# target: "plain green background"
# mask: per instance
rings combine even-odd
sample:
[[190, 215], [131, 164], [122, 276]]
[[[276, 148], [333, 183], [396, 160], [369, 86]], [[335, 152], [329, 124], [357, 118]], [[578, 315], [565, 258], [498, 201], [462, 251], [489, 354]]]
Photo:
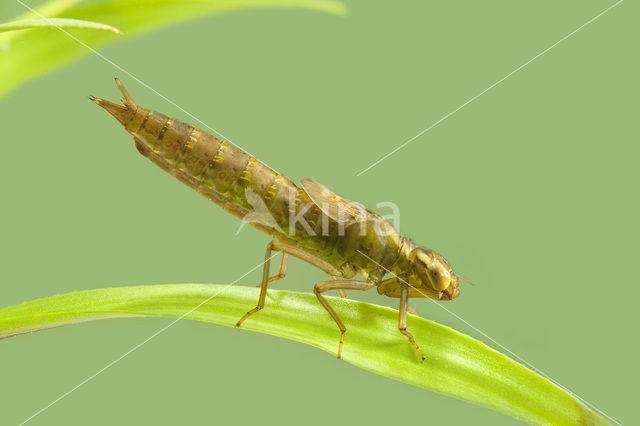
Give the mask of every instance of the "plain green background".
[[[613, 4], [607, 1], [371, 2], [349, 1], [350, 14], [346, 18], [297, 10], [243, 12], [202, 19], [113, 44], [100, 52], [294, 181], [309, 176], [368, 206], [391, 200], [401, 207], [400, 229], [417, 242], [444, 254], [457, 271], [478, 285], [462, 285], [461, 297], [445, 306], [623, 424], [636, 420], [638, 260], [638, 113], [637, 6], [627, 0], [361, 177], [355, 174]], [[113, 77], [119, 75], [140, 104], [193, 123], [186, 115], [93, 54], [74, 64], [26, 84], [0, 101], [1, 138], [0, 307], [73, 290], [137, 284], [195, 282], [228, 283], [261, 262], [269, 238], [248, 226], [236, 237], [238, 221], [137, 154], [131, 139], [112, 118], [86, 100], [89, 94], [119, 100]], [[370, 424], [516, 424], [506, 416], [363, 371], [314, 348], [268, 335], [182, 320], [32, 420], [30, 424]], [[170, 319], [119, 319], [60, 328], [0, 341], [0, 424], [22, 421], [169, 323]], [[324, 274], [294, 259], [286, 279], [273, 287], [309, 291]], [[413, 302], [421, 314], [496, 346], [429, 300]], [[353, 297], [395, 307], [397, 301], [372, 293]], [[3, 20], [23, 10], [7, 0], [1, 10]], [[256, 285], [261, 274], [257, 271], [236, 285]]]

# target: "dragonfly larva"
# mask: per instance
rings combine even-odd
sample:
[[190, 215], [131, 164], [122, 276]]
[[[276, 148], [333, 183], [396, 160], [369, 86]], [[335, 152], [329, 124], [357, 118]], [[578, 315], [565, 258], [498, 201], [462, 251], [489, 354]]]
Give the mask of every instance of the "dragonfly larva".
[[[378, 214], [338, 195], [312, 179], [302, 179], [299, 187], [287, 177], [279, 174], [237, 147], [195, 127], [137, 105], [120, 81], [115, 79], [124, 97], [122, 106], [96, 97], [89, 98], [117, 119], [134, 138], [136, 148], [143, 155], [184, 183], [233, 214], [274, 237], [267, 247], [258, 303], [236, 323], [239, 327], [249, 316], [264, 308], [268, 284], [285, 276], [288, 255], [295, 256], [325, 271], [333, 279], [314, 285], [314, 291], [319, 301], [337, 324], [341, 332], [337, 355], [341, 356], [346, 327], [321, 293], [336, 289], [344, 298], [344, 290], [366, 290], [376, 287], [379, 294], [400, 299], [399, 329], [410, 341], [424, 360], [421, 350], [407, 329], [407, 309], [411, 309], [408, 303], [409, 297], [427, 297], [439, 300], [452, 300], [459, 295], [458, 278], [444, 258], [432, 250], [416, 246], [412, 240], [402, 235]], [[270, 276], [270, 258], [275, 250], [284, 253], [278, 275]], [[363, 276], [364, 280], [352, 280], [357, 275]]]

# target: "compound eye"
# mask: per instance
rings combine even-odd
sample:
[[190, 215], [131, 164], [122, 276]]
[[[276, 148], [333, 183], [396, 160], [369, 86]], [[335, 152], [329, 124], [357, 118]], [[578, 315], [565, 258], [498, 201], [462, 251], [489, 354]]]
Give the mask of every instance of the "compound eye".
[[422, 250], [420, 250], [417, 255], [417, 260], [421, 263], [426, 267], [428, 267], [433, 261], [434, 260], [432, 256], [429, 252]]
[[451, 280], [451, 275], [449, 270], [446, 266], [439, 262], [430, 265], [430, 271], [434, 277], [434, 281], [433, 279], [435, 285], [434, 289], [438, 291], [442, 291], [449, 287]]

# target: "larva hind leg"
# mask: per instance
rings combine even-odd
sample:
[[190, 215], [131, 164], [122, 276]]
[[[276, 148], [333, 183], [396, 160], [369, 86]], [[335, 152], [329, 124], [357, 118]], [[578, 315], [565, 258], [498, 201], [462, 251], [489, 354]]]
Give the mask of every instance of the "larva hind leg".
[[283, 277], [286, 270], [286, 255], [284, 252], [279, 276], [269, 278], [270, 267], [270, 263], [272, 256], [272, 251], [274, 251], [274, 240], [268, 244], [265, 256], [262, 281], [260, 285], [260, 293], [258, 302], [256, 307], [247, 312], [236, 324], [237, 328], [250, 316], [256, 312], [264, 308], [268, 283], [273, 280], [271, 278], [279, 279], [281, 274]]
[[[285, 277], [288, 259], [288, 254], [289, 253], [283, 252], [280, 269], [278, 274], [274, 276], [268, 278], [268, 283], [272, 283], [270, 282], [276, 281]], [[256, 287], [261, 287], [263, 283], [259, 283]], [[268, 245], [270, 245], [274, 242], [272, 242]]]
[[[271, 282], [284, 277], [286, 272], [287, 258], [289, 254], [299, 258], [315, 266], [333, 276], [341, 273], [327, 262], [298, 248], [276, 240], [273, 240], [268, 244], [265, 259], [262, 281], [260, 285], [260, 293], [257, 306], [249, 311], [236, 323], [236, 327], [240, 327], [243, 322], [250, 316], [264, 308], [268, 285]], [[269, 278], [270, 266], [270, 262], [273, 251], [279, 251], [283, 252], [283, 258], [279, 274]]]

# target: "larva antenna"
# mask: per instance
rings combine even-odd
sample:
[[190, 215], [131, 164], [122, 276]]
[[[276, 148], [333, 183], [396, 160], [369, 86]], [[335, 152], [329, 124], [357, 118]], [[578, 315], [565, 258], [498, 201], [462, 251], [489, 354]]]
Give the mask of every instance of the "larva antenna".
[[475, 286], [475, 283], [457, 274], [456, 275], [457, 277], [462, 280], [470, 284], [471, 285]]
[[128, 92], [124, 86], [118, 78], [115, 78], [115, 82], [125, 98], [123, 102], [126, 106], [133, 110], [137, 109], [138, 105], [137, 104], [129, 94]]

